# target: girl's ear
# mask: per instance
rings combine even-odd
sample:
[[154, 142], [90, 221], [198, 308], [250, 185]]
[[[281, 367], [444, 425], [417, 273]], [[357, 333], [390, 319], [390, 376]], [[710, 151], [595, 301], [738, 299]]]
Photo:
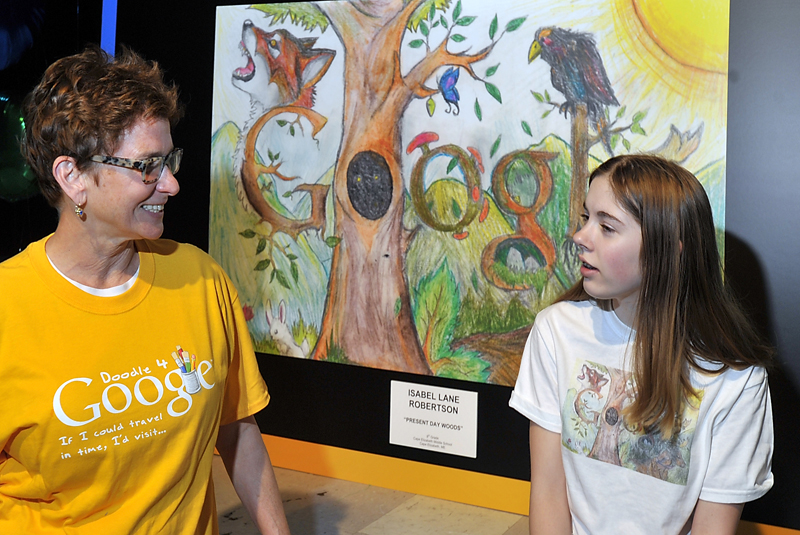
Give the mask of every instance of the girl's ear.
[[55, 179], [66, 195], [75, 205], [82, 206], [86, 205], [86, 199], [87, 195], [84, 180], [84, 173], [78, 170], [76, 162], [74, 158], [67, 156], [59, 156], [54, 161], [52, 168], [52, 172]]

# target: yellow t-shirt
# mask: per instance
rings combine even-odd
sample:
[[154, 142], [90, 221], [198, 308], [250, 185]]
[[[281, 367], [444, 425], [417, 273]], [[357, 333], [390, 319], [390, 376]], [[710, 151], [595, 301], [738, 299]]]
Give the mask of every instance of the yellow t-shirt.
[[[45, 238], [0, 265], [0, 528], [1, 534], [77, 533], [216, 534], [218, 530], [210, 470], [219, 426], [250, 415], [265, 407], [270, 399], [258, 368], [238, 296], [230, 280], [210, 257], [197, 248], [165, 240], [137, 242], [141, 271], [132, 288], [117, 297], [97, 297], [80, 290], [54, 271], [44, 252]], [[171, 353], [179, 346], [196, 357], [196, 373], [185, 381], [200, 390], [190, 395]]]

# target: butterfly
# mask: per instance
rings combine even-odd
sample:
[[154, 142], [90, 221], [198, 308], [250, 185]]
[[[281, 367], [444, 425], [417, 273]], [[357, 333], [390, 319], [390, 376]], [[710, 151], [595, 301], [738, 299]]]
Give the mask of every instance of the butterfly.
[[451, 67], [445, 71], [445, 72], [438, 82], [439, 89], [444, 99], [448, 104], [447, 112], [451, 112], [452, 106], [455, 105], [455, 112], [452, 112], [456, 116], [460, 111], [458, 103], [460, 97], [457, 88], [455, 87], [459, 76], [459, 67]]

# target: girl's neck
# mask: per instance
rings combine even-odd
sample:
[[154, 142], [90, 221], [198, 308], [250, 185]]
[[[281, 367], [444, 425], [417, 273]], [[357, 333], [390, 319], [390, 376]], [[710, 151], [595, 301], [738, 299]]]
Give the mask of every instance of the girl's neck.
[[634, 328], [633, 324], [635, 319], [638, 306], [638, 296], [633, 299], [625, 299], [621, 300], [615, 299], [612, 301], [613, 305], [613, 310], [616, 315], [624, 324], [630, 328]]

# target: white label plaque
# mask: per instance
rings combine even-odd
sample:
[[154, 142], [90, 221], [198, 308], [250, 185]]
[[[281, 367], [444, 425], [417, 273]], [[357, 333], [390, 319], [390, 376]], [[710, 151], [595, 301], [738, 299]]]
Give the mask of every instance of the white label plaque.
[[478, 393], [474, 392], [396, 381], [392, 380], [391, 385], [390, 428], [389, 443], [466, 457], [477, 458], [477, 433]]

